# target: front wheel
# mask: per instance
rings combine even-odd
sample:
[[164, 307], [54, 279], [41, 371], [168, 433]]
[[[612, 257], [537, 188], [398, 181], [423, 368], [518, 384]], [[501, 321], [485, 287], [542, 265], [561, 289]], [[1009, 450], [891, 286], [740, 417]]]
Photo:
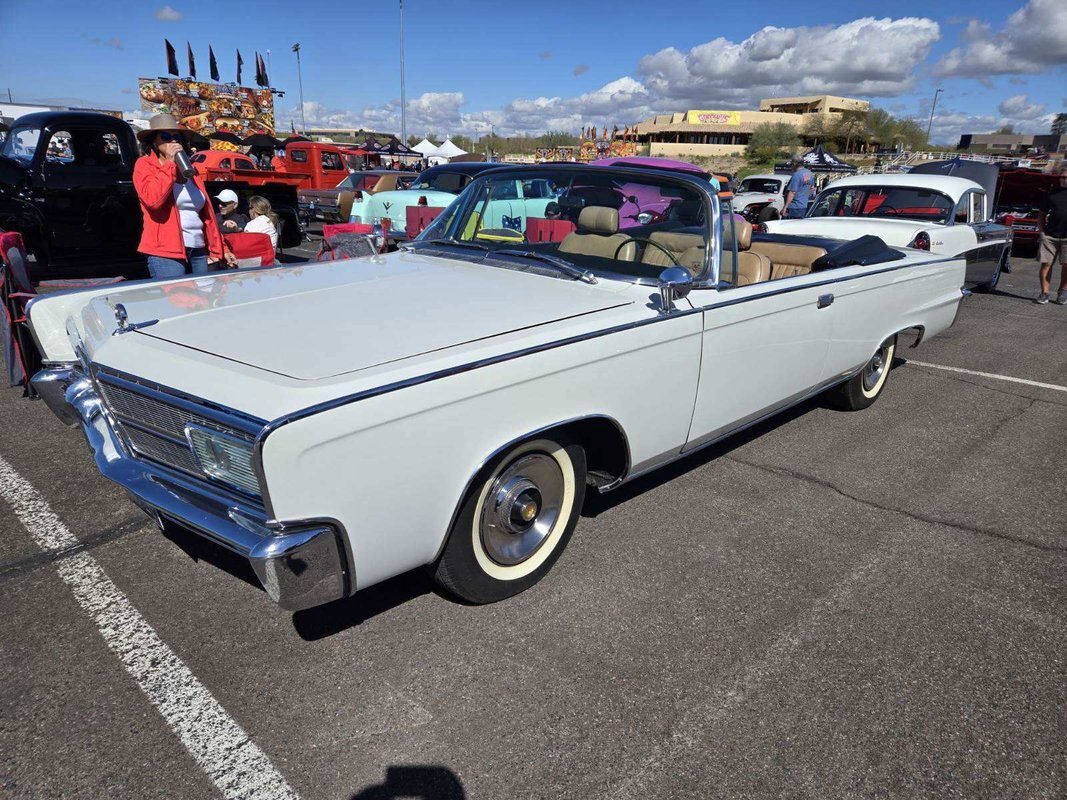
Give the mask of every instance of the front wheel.
[[472, 603], [492, 603], [517, 594], [538, 582], [557, 560], [576, 526], [584, 497], [586, 464], [584, 449], [564, 437], [534, 439], [515, 446], [497, 458], [480, 474], [462, 504], [433, 575], [437, 584], [455, 596]]
[[883, 389], [888, 377], [895, 351], [896, 336], [891, 336], [881, 344], [876, 352], [863, 368], [854, 377], [830, 390], [826, 395], [831, 405], [842, 410], [852, 411], [865, 409], [875, 402]]

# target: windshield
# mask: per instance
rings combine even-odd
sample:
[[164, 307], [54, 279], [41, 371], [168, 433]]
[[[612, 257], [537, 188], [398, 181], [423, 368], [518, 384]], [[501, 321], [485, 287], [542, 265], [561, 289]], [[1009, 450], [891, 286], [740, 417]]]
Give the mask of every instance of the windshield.
[[666, 267], [682, 266], [698, 277], [705, 274], [710, 237], [706, 199], [693, 185], [662, 173], [635, 174], [607, 169], [563, 169], [554, 167], [477, 178], [419, 237], [415, 246], [432, 245], [434, 241], [472, 243], [471, 252], [483, 251], [528, 261], [555, 259], [579, 270], [613, 273], [655, 280]]
[[410, 188], [416, 190], [428, 190], [445, 192], [458, 195], [461, 190], [470, 180], [470, 176], [462, 173], [437, 171], [424, 173], [413, 182]]
[[40, 136], [40, 129], [26, 126], [13, 128], [6, 136], [0, 149], [0, 155], [28, 164], [32, 161]]
[[752, 192], [769, 193], [778, 193], [782, 187], [782, 182], [776, 179], [760, 178], [753, 177], [742, 180], [737, 190], [738, 193]]
[[954, 208], [953, 202], [945, 195], [932, 190], [915, 187], [891, 186], [851, 186], [826, 190], [820, 195], [809, 213], [808, 217], [837, 216], [904, 218], [943, 222], [948, 219]]

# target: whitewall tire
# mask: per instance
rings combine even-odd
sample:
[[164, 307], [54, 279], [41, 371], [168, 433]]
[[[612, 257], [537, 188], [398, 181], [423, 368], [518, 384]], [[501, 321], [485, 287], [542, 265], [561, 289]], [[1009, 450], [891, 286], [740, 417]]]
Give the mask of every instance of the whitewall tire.
[[586, 466], [584, 450], [566, 438], [537, 438], [513, 446], [483, 469], [463, 500], [443, 553], [434, 570], [434, 579], [443, 588], [462, 599], [474, 603], [494, 602], [526, 590], [547, 573], [562, 551], [576, 526], [584, 497]]
[[846, 382], [835, 387], [827, 393], [827, 398], [832, 405], [843, 410], [862, 410], [873, 404], [881, 394], [888, 379], [895, 353], [896, 336], [891, 336], [881, 344], [876, 352], [858, 373]]

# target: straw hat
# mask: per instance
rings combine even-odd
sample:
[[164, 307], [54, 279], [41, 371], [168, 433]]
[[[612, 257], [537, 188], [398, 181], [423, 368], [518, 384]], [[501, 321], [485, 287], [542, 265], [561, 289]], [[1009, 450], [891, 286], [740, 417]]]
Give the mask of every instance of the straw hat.
[[179, 125], [177, 119], [172, 115], [168, 113], [154, 115], [149, 121], [149, 126], [147, 129], [138, 131], [136, 135], [139, 141], [143, 143], [147, 141], [159, 133], [165, 131], [170, 131], [180, 133], [184, 140], [191, 131]]

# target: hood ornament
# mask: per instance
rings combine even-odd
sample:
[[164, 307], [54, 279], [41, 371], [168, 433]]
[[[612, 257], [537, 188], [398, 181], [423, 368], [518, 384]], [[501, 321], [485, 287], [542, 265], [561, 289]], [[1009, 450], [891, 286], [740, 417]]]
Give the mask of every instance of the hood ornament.
[[114, 307], [115, 318], [118, 324], [112, 335], [116, 335], [138, 330], [158, 323], [158, 319], [148, 321], [141, 323], [132, 324], [128, 322], [128, 314], [125, 306], [121, 303], [116, 303]]

